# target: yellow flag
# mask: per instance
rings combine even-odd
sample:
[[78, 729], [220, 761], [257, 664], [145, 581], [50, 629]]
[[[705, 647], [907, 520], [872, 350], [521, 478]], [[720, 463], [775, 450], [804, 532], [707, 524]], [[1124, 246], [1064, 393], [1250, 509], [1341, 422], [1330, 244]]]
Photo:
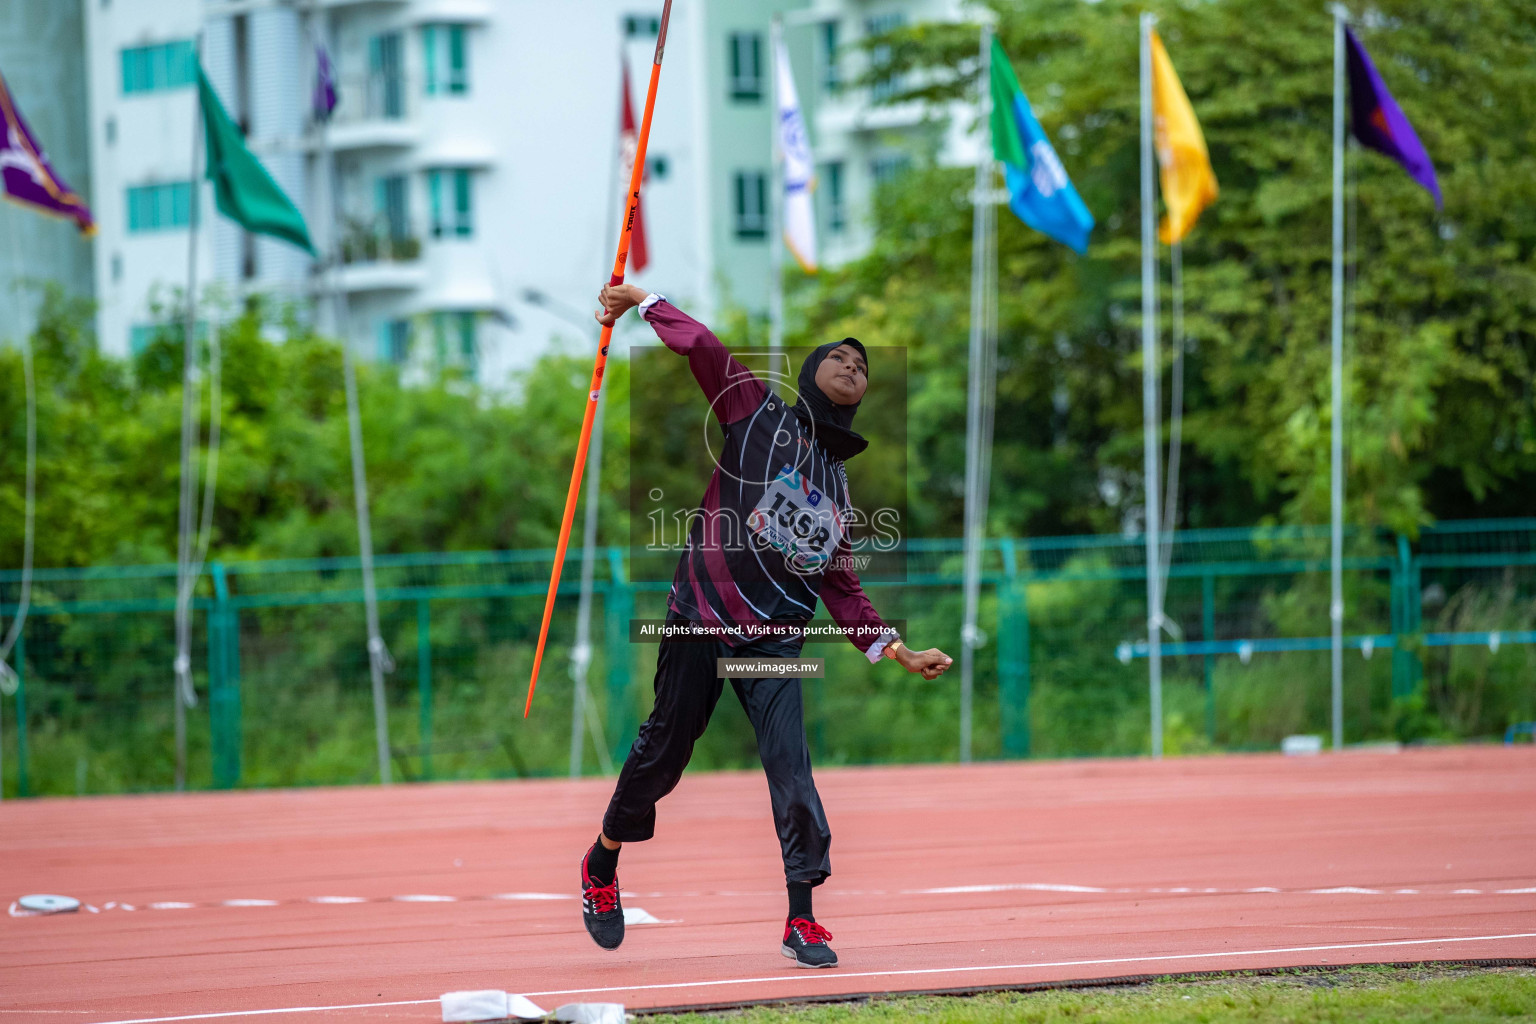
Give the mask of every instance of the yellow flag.
[[1153, 103], [1156, 145], [1163, 197], [1168, 212], [1160, 228], [1160, 239], [1166, 244], [1178, 243], [1192, 230], [1201, 212], [1218, 197], [1218, 184], [1211, 167], [1205, 142], [1191, 105], [1157, 33], [1151, 34]]

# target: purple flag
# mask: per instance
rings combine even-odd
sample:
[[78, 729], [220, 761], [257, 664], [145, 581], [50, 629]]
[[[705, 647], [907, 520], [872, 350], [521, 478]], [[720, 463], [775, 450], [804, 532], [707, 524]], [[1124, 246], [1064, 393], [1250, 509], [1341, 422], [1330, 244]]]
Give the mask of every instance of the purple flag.
[[317, 77], [313, 95], [313, 109], [315, 118], [322, 121], [327, 120], [337, 105], [334, 68], [323, 45], [316, 43]]
[[1348, 76], [1352, 132], [1360, 143], [1396, 160], [1413, 179], [1433, 195], [1438, 209], [1442, 207], [1442, 199], [1433, 165], [1413, 128], [1392, 95], [1357, 37], [1346, 27]]
[[6, 196], [16, 202], [47, 214], [75, 221], [82, 235], [94, 234], [95, 228], [91, 213], [85, 202], [59, 178], [17, 108], [4, 78], [0, 76], [0, 163], [0, 183]]

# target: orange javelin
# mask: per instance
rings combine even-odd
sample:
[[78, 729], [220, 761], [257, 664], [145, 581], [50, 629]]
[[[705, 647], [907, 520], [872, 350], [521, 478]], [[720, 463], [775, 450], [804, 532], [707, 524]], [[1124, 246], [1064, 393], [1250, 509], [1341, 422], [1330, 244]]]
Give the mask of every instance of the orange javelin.
[[[529, 716], [572, 526], [604, 374], [612, 331], [612, 326], [605, 326], [602, 331], [589, 388], [589, 396], [570, 482], [525, 707], [525, 719]], [[672, 0], [665, 0], [654, 58], [628, 191], [629, 198], [611, 278], [610, 285], [622, 283], [631, 244], [632, 231], [639, 204], [649, 134], [659, 82]]]

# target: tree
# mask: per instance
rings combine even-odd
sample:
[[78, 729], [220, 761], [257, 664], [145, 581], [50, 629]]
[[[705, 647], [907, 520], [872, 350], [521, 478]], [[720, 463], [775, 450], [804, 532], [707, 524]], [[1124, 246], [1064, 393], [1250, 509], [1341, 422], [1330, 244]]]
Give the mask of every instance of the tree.
[[[1396, 164], [1354, 146], [1350, 155], [1353, 228], [1347, 406], [1349, 522], [1412, 531], [1433, 519], [1522, 514], [1536, 506], [1536, 259], [1536, 180], [1527, 172], [1536, 142], [1529, 128], [1536, 110], [1536, 24], [1517, 0], [1479, 0], [1450, 7], [1421, 0], [1386, 0], [1363, 13], [1357, 28], [1435, 160], [1446, 200], [1444, 216]], [[1186, 243], [1187, 407], [1180, 526], [1245, 525], [1259, 521], [1323, 522], [1328, 508], [1332, 31], [1326, 11], [1276, 0], [1150, 4], [1203, 126], [1223, 193]], [[999, 210], [1000, 348], [992, 526], [999, 531], [1041, 533], [1111, 530], [1141, 522], [1137, 15], [1146, 5], [1122, 0], [993, 1], [998, 34], [1036, 111], [1098, 223], [1087, 258], [1080, 259]], [[906, 344], [912, 356], [913, 533], [957, 533], [961, 516], [971, 171], [927, 167], [890, 186], [879, 198], [877, 239], [870, 254], [801, 291], [807, 337], [852, 333], [873, 344]], [[869, 75], [907, 72], [914, 87], [892, 98], [943, 101], [974, 94], [976, 39], [970, 27], [929, 25], [881, 39], [889, 58]]]

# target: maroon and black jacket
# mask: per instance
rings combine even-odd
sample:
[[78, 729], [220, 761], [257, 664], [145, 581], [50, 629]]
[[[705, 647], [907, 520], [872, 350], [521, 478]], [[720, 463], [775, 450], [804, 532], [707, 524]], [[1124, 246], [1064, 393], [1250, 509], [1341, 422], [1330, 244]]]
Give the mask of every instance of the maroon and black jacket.
[[831, 456], [781, 397], [728, 352], [710, 330], [662, 298], [648, 299], [640, 311], [666, 346], [684, 357], [725, 433], [713, 473], [693, 520], [668, 599], [669, 608], [690, 621], [737, 630], [720, 634], [732, 647], [751, 639], [750, 627], [768, 623], [803, 624], [813, 617], [818, 597], [852, 642], [874, 663], [897, 634], [877, 614], [849, 563], [852, 551], [843, 518], [852, 506], [842, 461]]

